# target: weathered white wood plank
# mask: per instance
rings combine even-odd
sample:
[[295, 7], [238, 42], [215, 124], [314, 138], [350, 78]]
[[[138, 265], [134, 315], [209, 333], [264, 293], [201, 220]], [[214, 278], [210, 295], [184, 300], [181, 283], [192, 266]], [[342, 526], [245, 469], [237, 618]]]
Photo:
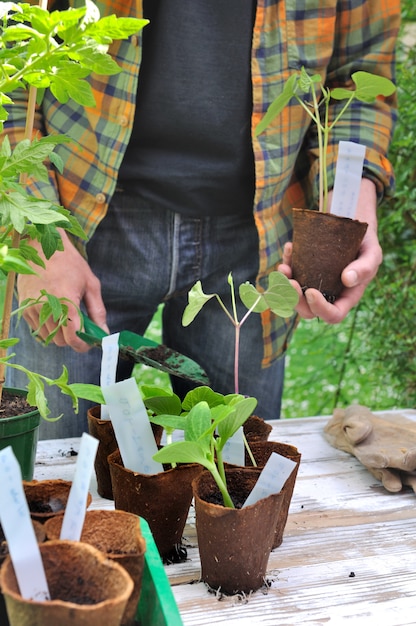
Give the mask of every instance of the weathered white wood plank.
[[[330, 447], [323, 435], [323, 428], [329, 417], [317, 417], [275, 421], [270, 438], [297, 446], [302, 454], [302, 458], [283, 543], [270, 555], [267, 577], [270, 587], [260, 590], [249, 597], [222, 597], [209, 593], [204, 584], [199, 582], [200, 564], [196, 540], [194, 511], [192, 506], [184, 536], [188, 549], [188, 559], [185, 563], [166, 566], [167, 571], [185, 626], [201, 626], [215, 624], [222, 626], [295, 626], [299, 624], [310, 626], [353, 624], [359, 626], [378, 624], [385, 626], [408, 626], [416, 624], [416, 496], [410, 489], [394, 495], [388, 492], [353, 456]], [[39, 442], [35, 477], [72, 479], [76, 456], [70, 456], [80, 448], [78, 439]], [[91, 480], [92, 508], [113, 508], [113, 502], [97, 497], [95, 477]], [[416, 421], [416, 410], [398, 412]]]

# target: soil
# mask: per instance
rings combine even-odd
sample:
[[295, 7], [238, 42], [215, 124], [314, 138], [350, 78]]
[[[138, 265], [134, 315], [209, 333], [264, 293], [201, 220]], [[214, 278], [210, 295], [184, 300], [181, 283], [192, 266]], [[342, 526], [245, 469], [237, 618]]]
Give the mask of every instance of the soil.
[[25, 414], [37, 409], [31, 405], [27, 401], [24, 396], [16, 395], [5, 390], [3, 390], [2, 398], [0, 408], [0, 419]]
[[4, 557], [8, 555], [8, 547], [3, 530], [0, 523], [0, 564], [1, 562], [1, 557]]
[[[248, 493], [243, 494], [239, 493], [234, 493], [229, 489], [230, 496], [236, 509], [241, 509], [243, 506], [248, 496]], [[208, 497], [204, 497], [204, 500], [212, 504], [215, 504], [220, 506], [224, 506], [223, 498], [219, 490], [212, 493]]]
[[55, 513], [64, 509], [67, 504], [58, 498], [52, 498], [49, 502], [45, 502], [41, 500], [34, 500], [29, 502], [29, 508], [31, 513]]

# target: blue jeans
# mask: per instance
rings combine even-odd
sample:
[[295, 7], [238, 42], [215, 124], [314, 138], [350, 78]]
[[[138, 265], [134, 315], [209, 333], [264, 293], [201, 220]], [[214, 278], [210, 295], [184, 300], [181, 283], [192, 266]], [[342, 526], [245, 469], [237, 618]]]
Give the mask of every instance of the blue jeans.
[[[176, 213], [168, 213], [153, 206], [138, 206], [138, 200], [123, 193], [116, 193], [107, 215], [88, 244], [88, 258], [92, 269], [101, 281], [109, 328], [114, 332], [126, 329], [140, 334], [144, 333], [160, 303], [164, 303], [163, 316], [163, 343], [197, 361], [205, 370], [214, 389], [222, 393], [234, 392], [234, 327], [213, 298], [189, 326], [184, 328], [181, 322], [188, 291], [197, 280], [201, 280], [204, 293], [218, 293], [229, 305], [230, 299], [227, 277], [231, 270], [236, 287], [246, 280], [254, 283], [258, 268], [258, 237], [253, 217], [230, 216], [196, 219], [186, 218]], [[259, 314], [252, 314], [241, 330], [239, 380], [241, 393], [258, 397], [257, 414], [265, 419], [279, 418], [283, 384], [284, 360], [280, 359], [267, 369], [261, 369], [263, 348], [261, 320]], [[71, 348], [44, 347], [32, 339], [25, 323], [21, 322], [15, 332], [21, 339], [15, 350], [18, 362], [25, 361], [28, 368], [54, 378], [60, 375], [64, 363], [68, 368], [70, 382], [86, 382], [99, 384], [101, 351], [95, 347], [85, 354], [75, 353]], [[86, 414], [89, 403], [81, 401], [79, 414], [75, 415], [68, 398], [53, 388], [48, 388], [47, 393], [52, 416], [64, 414], [62, 419], [54, 423], [42, 423], [40, 438], [77, 437], [87, 429]], [[27, 381], [21, 373], [8, 368], [8, 385], [25, 386]], [[174, 390], [182, 396], [191, 386], [185, 381], [176, 377], [171, 380]], [[120, 361], [118, 379], [124, 379], [131, 375], [131, 362]], [[238, 307], [240, 319], [246, 310], [239, 302]]]

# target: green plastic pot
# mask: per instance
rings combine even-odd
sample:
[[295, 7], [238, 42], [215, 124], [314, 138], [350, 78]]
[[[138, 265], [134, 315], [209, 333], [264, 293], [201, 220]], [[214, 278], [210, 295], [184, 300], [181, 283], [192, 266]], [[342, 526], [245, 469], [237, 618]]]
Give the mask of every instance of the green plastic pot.
[[[5, 448], [11, 446], [21, 468], [22, 474], [22, 479], [30, 481], [33, 477], [39, 433], [40, 415], [39, 411], [36, 409], [25, 414], [6, 418], [0, 418], [0, 450]], [[27, 395], [27, 391], [20, 389], [7, 389], [7, 391], [23, 396]]]

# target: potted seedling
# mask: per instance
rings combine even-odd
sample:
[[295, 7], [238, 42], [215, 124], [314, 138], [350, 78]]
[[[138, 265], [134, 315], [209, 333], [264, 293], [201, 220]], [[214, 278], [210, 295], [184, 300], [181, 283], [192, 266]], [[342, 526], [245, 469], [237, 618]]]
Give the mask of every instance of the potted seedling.
[[[355, 101], [369, 105], [375, 103], [378, 98], [391, 96], [397, 88], [389, 79], [363, 71], [354, 72], [351, 77], [353, 88], [337, 87], [330, 89], [324, 85], [319, 74], [310, 76], [303, 67], [299, 72], [291, 75], [285, 84], [282, 92], [271, 104], [266, 113], [256, 128], [256, 135], [267, 132], [272, 122], [276, 125], [282, 112], [292, 99], [296, 100], [310, 118], [316, 129], [317, 135], [319, 175], [319, 211], [293, 208], [293, 241], [292, 268], [293, 278], [298, 281], [303, 291], [310, 287], [320, 290], [329, 301], [333, 302], [339, 295], [343, 288], [341, 277], [342, 270], [356, 258], [368, 225], [351, 218], [338, 215], [338, 207], [333, 205], [329, 213], [328, 155], [331, 142], [331, 134], [335, 126], [342, 123], [342, 116]], [[332, 117], [330, 104], [334, 101], [341, 101]], [[354, 190], [346, 189], [353, 197], [358, 198], [358, 189]]]
[[[154, 414], [149, 418], [170, 431], [176, 429], [183, 430], [184, 441], [175, 441], [164, 446], [153, 458], [163, 463], [198, 463], [206, 469], [193, 483], [199, 552], [201, 557], [202, 579], [212, 587], [220, 589], [225, 593], [248, 592], [259, 588], [263, 582], [270, 551], [275, 543], [275, 531], [284, 501], [284, 489], [247, 507], [242, 506], [258, 479], [261, 471], [261, 467], [225, 467], [223, 453], [226, 445], [252, 415], [257, 403], [255, 398], [245, 397], [239, 393], [239, 352], [241, 328], [252, 313], [271, 309], [275, 314], [286, 317], [292, 314], [298, 300], [298, 294], [285, 276], [278, 272], [271, 272], [266, 290], [260, 291], [248, 282], [239, 287], [240, 298], [247, 308], [246, 314], [239, 320], [237, 313], [235, 289], [231, 273], [228, 278], [231, 294], [232, 309], [231, 313], [217, 294], [205, 294], [199, 280], [189, 292], [189, 303], [184, 312], [183, 325], [190, 324], [209, 299], [215, 298], [235, 328], [234, 370], [235, 392], [224, 396], [206, 387], [191, 390], [180, 405], [169, 398], [152, 398], [152, 391], [144, 401]], [[258, 523], [262, 524], [262, 542], [258, 539]], [[300, 454], [294, 463], [300, 461]]]
[[231, 303], [232, 310], [230, 312], [218, 294], [207, 294], [203, 292], [201, 281], [197, 281], [188, 294], [188, 304], [184, 311], [182, 320], [183, 326], [188, 326], [195, 318], [206, 303], [215, 298], [235, 329], [234, 354], [234, 393], [239, 394], [239, 358], [241, 329], [252, 313], [260, 313], [269, 310], [276, 315], [285, 318], [291, 316], [298, 301], [298, 294], [289, 281], [282, 273], [275, 271], [269, 274], [266, 290], [260, 290], [247, 281], [239, 286], [239, 297], [248, 310], [241, 319], [238, 319], [236, 303], [236, 294], [232, 276], [230, 272], [227, 279], [230, 287]]
[[[48, 181], [47, 162], [59, 170], [62, 163], [53, 149], [59, 144], [70, 140], [61, 136], [34, 137], [33, 124], [36, 101], [48, 87], [61, 103], [71, 98], [84, 106], [94, 106], [95, 102], [90, 85], [85, 79], [91, 72], [110, 75], [119, 72], [120, 68], [107, 52], [108, 46], [114, 39], [125, 39], [142, 28], [148, 21], [131, 18], [120, 19], [113, 16], [100, 18], [94, 3], [88, 1], [84, 8], [49, 12], [45, 9], [47, 2], [41, 0], [41, 6], [0, 2], [0, 125], [2, 129], [16, 90], [28, 89], [25, 138], [12, 149], [8, 136], [4, 135], [0, 150], [0, 273], [6, 284], [0, 338], [0, 448], [11, 445], [22, 466], [23, 479], [32, 479], [40, 416], [48, 419], [48, 409], [44, 390], [46, 385], [55, 385], [71, 397], [76, 411], [78, 405], [76, 393], [68, 382], [68, 374], [65, 367], [60, 378], [52, 380], [27, 369], [23, 363], [16, 363], [7, 351], [19, 340], [10, 336], [10, 320], [12, 315], [21, 316], [24, 309], [35, 304], [41, 305], [40, 325], [52, 317], [58, 330], [67, 321], [68, 303], [64, 298], [60, 300], [42, 291], [37, 299], [23, 302], [18, 309], [13, 310], [13, 294], [16, 277], [18, 273], [36, 273], [34, 266], [42, 266], [42, 260], [29, 241], [38, 240], [47, 259], [56, 251], [63, 248], [58, 229], [65, 229], [71, 236], [85, 238], [83, 231], [69, 211], [49, 200], [36, 198], [27, 192], [27, 181], [31, 176], [40, 181]], [[12, 404], [16, 405], [19, 396], [23, 396], [23, 409], [9, 415], [7, 405], [9, 394], [2, 390], [7, 366], [22, 370], [28, 378], [27, 390], [12, 392]], [[53, 339], [53, 332], [45, 343]]]
[[[212, 407], [205, 399], [194, 404], [186, 416], [158, 415], [157, 422], [172, 428], [184, 429], [184, 440], [170, 443], [158, 451], [154, 459], [163, 463], [197, 463], [209, 470], [200, 474], [193, 483], [198, 543], [201, 562], [201, 577], [211, 588], [220, 588], [225, 593], [247, 592], [258, 589], [263, 583], [269, 555], [272, 547], [276, 522], [282, 503], [282, 492], [268, 496], [245, 508], [241, 508], [257, 481], [261, 470], [257, 468], [234, 468], [225, 470], [222, 454], [227, 442], [245, 422], [256, 406], [256, 399], [233, 394], [223, 398], [223, 402]], [[261, 523], [262, 533], [257, 532]], [[202, 389], [202, 396], [207, 392]], [[192, 390], [189, 394], [200, 390]]]

